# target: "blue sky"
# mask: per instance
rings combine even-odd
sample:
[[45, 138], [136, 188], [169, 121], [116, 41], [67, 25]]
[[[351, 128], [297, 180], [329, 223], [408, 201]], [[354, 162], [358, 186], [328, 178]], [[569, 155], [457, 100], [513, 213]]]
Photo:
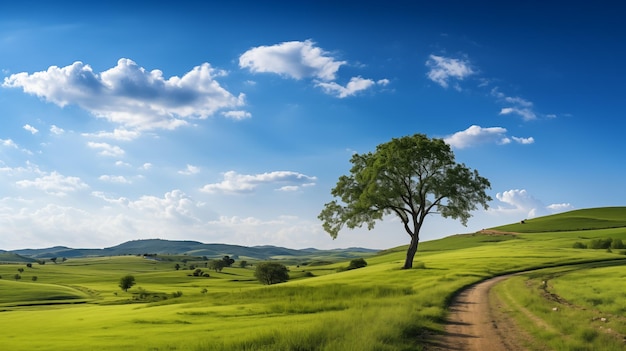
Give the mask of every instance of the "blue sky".
[[232, 2], [212, 5], [178, 0], [165, 5], [135, 2], [80, 5], [64, 2], [0, 4], [0, 250], [61, 245], [73, 247], [107, 247], [132, 239], [154, 238], [248, 245], [275, 245], [296, 248], [370, 247], [387, 248], [408, 243], [409, 238], [397, 220], [388, 217], [373, 230], [345, 230], [333, 241], [316, 218], [340, 175], [348, 173], [350, 154], [367, 152], [392, 138], [419, 133], [445, 139], [453, 148], [458, 160], [492, 181], [490, 210], [476, 212], [466, 228], [453, 220], [429, 217], [421, 236], [424, 241], [572, 209], [623, 205], [626, 197], [623, 132], [626, 100], [624, 57], [626, 50], [624, 8], [616, 2], [534, 2], [504, 3], [448, 1], [426, 4], [405, 1], [361, 2], [357, 5], [323, 1], [291, 2]]

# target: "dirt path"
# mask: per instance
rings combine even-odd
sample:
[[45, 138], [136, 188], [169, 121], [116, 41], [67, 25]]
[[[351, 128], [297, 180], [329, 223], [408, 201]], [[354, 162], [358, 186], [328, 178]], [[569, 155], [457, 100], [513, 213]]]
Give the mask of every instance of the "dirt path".
[[463, 351], [479, 350], [484, 351], [497, 351], [501, 350], [512, 351], [526, 350], [518, 344], [518, 338], [513, 336], [518, 334], [512, 321], [499, 311], [501, 309], [500, 302], [489, 301], [489, 292], [492, 286], [510, 276], [499, 276], [474, 285], [461, 292], [452, 302], [447, 322], [445, 335], [427, 347], [427, 350], [438, 351], [448, 350]]

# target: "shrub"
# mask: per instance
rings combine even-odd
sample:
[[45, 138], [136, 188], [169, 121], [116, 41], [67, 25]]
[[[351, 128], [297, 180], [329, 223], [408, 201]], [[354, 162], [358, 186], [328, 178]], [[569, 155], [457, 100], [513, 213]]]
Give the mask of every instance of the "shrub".
[[573, 248], [576, 249], [586, 249], [587, 247], [587, 245], [581, 242], [576, 242], [573, 244]]
[[614, 239], [611, 244], [611, 248], [614, 249], [622, 249], [626, 248], [621, 239], [617, 238], [619, 239]]
[[367, 266], [367, 262], [362, 258], [358, 258], [358, 259], [352, 259], [348, 267], [349, 270], [354, 269], [362, 268]]

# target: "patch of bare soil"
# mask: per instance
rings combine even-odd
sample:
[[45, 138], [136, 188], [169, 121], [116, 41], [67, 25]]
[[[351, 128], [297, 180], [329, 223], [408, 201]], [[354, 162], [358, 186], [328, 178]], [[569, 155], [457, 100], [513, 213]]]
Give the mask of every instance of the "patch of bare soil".
[[524, 335], [515, 327], [515, 323], [502, 311], [502, 306], [500, 301], [490, 303], [490, 289], [494, 285], [510, 276], [500, 276], [482, 282], [469, 287], [456, 296], [449, 308], [450, 312], [447, 321], [445, 333], [427, 346], [425, 350], [438, 351], [448, 350], [463, 351], [479, 350], [484, 351], [496, 351], [500, 350], [513, 351], [527, 350], [522, 346]]

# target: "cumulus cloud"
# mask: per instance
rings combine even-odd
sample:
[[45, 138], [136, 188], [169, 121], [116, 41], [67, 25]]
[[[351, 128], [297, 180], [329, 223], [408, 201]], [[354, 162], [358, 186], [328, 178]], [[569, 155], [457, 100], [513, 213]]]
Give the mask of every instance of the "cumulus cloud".
[[23, 129], [30, 132], [31, 134], [35, 134], [39, 132], [36, 128], [28, 124], [27, 124], [23, 126]]
[[310, 40], [304, 41], [291, 41], [269, 46], [261, 46], [250, 49], [241, 55], [239, 59], [239, 66], [242, 68], [247, 68], [252, 72], [267, 72], [274, 73], [290, 77], [295, 79], [310, 78], [315, 78], [327, 81], [334, 80], [337, 72], [342, 65], [346, 64], [346, 61], [337, 61], [325, 51], [318, 47]]
[[[459, 81], [464, 79], [467, 77], [476, 73], [472, 68], [468, 60], [457, 59], [434, 55], [430, 55], [428, 60], [426, 61], [426, 65], [429, 69], [427, 76], [430, 80], [438, 84], [444, 88], [448, 88], [451, 81]], [[461, 88], [457, 85], [455, 85], [456, 90]]]
[[14, 88], [22, 88], [24, 92], [34, 95], [63, 107], [67, 105], [77, 105], [96, 116], [131, 129], [143, 130], [158, 129], [173, 129], [186, 124], [189, 118], [206, 118], [223, 109], [231, 109], [244, 105], [244, 95], [235, 96], [221, 86], [215, 78], [226, 75], [224, 71], [216, 70], [208, 62], [195, 67], [181, 77], [175, 76], [166, 79], [160, 70], [148, 71], [129, 59], [121, 58], [115, 67], [100, 73], [94, 72], [90, 66], [79, 61], [65, 67], [51, 66], [47, 70], [30, 74], [25, 72], [10, 75], [4, 79], [3, 87]]
[[239, 67], [249, 69], [252, 73], [268, 72], [299, 80], [306, 78], [313, 79], [316, 86], [322, 88], [325, 93], [341, 98], [352, 96], [361, 91], [369, 89], [377, 85], [386, 86], [391, 82], [387, 79], [381, 79], [377, 81], [360, 77], [352, 77], [345, 86], [335, 82], [339, 68], [348, 63], [344, 61], [338, 61], [327, 52], [317, 46], [310, 40], [285, 42], [270, 46], [261, 46], [250, 49], [240, 56]]
[[[247, 175], [239, 174], [234, 171], [229, 171], [223, 174], [223, 179], [220, 183], [207, 184], [200, 190], [209, 193], [221, 192], [228, 193], [248, 193], [254, 191], [258, 185], [262, 184], [285, 183], [292, 183], [287, 186], [312, 186], [318, 178], [291, 171], [275, 171], [252, 175]], [[291, 188], [292, 191], [296, 189]]]
[[196, 174], [200, 172], [200, 168], [196, 166], [190, 165], [188, 163], [185, 170], [181, 170], [177, 172], [180, 174], [185, 175], [191, 175]]
[[542, 202], [531, 195], [524, 189], [513, 189], [496, 194], [496, 199], [505, 205], [499, 205], [490, 211], [510, 213], [518, 213], [529, 218], [546, 215], [573, 209], [572, 205], [568, 203], [556, 204], [545, 206]]
[[531, 144], [535, 141], [533, 137], [523, 138], [513, 136], [511, 137], [506, 136], [507, 129], [500, 127], [490, 127], [484, 128], [476, 125], [472, 125], [464, 131], [460, 131], [444, 138], [444, 141], [453, 147], [460, 149], [475, 146], [479, 144], [490, 143], [494, 142], [494, 143], [502, 145], [509, 144], [513, 141], [522, 144]]
[[88, 188], [88, 185], [82, 181], [79, 177], [64, 176], [57, 172], [52, 172], [52, 173], [44, 175], [33, 180], [21, 180], [16, 182], [16, 186], [23, 188], [34, 188], [42, 190], [49, 194], [59, 196], [63, 196], [70, 192], [72, 192]]
[[100, 155], [105, 156], [116, 157], [120, 157], [124, 155], [125, 151], [118, 146], [107, 144], [109, 143], [103, 143], [89, 142], [88, 141], [87, 146], [93, 149], [100, 150], [99, 153]]

